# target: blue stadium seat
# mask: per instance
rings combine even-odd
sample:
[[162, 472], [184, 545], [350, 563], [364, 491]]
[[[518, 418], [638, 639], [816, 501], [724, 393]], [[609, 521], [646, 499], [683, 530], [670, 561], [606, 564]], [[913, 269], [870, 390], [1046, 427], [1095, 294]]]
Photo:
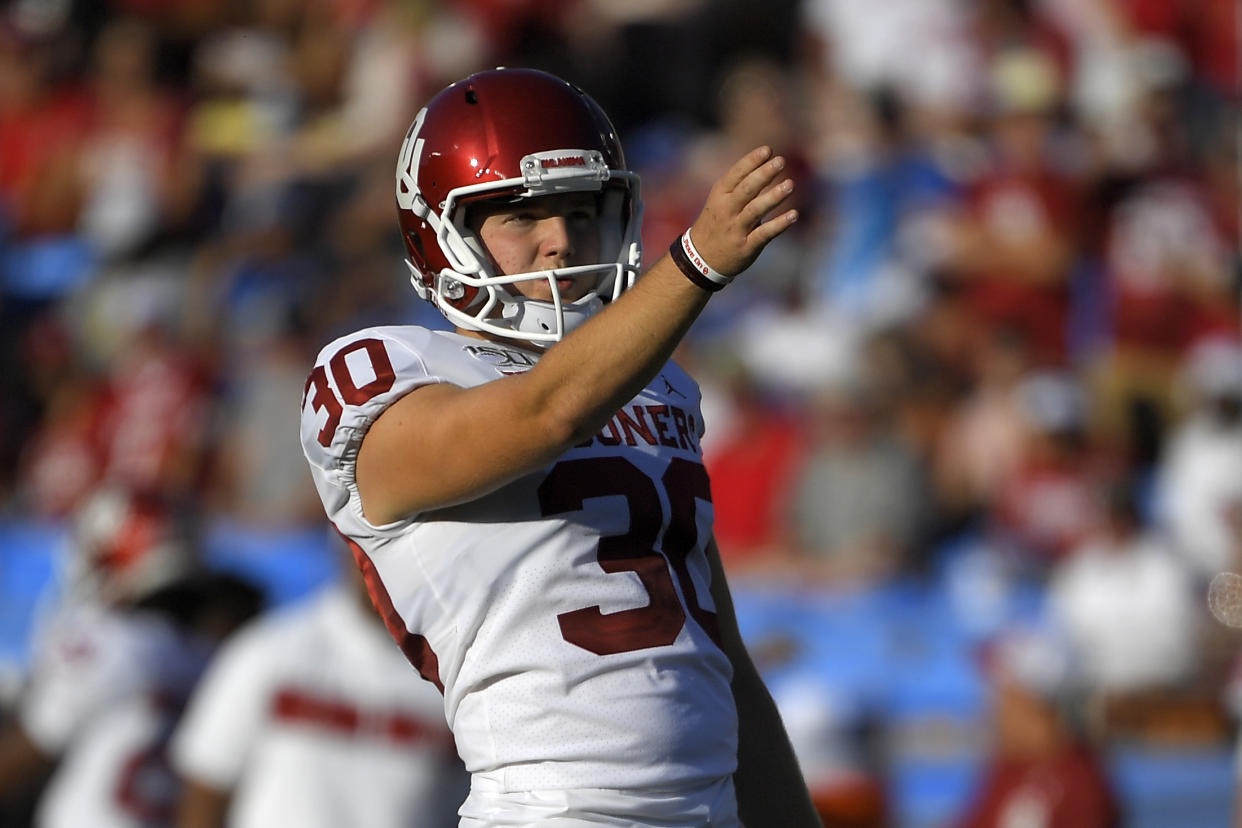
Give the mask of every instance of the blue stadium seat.
[[1108, 763], [1126, 812], [1126, 828], [1229, 828], [1238, 781], [1233, 751], [1230, 747], [1175, 748], [1133, 747], [1119, 745], [1109, 751]]
[[60, 524], [28, 522], [0, 522], [0, 664], [7, 669], [23, 669], [28, 661], [30, 640], [36, 609], [41, 596], [53, 579], [57, 552], [64, 540], [64, 529]]

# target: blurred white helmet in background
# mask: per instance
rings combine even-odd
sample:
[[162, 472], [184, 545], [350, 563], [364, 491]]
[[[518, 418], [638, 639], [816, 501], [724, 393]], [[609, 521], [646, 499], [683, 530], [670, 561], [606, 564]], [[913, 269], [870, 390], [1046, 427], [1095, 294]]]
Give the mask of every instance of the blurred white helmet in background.
[[158, 494], [138, 491], [120, 485], [107, 485], [98, 489], [85, 499], [74, 515], [66, 564], [66, 586], [69, 596], [118, 603], [136, 601], [187, 576], [196, 568], [197, 556], [192, 523], [184, 512]]

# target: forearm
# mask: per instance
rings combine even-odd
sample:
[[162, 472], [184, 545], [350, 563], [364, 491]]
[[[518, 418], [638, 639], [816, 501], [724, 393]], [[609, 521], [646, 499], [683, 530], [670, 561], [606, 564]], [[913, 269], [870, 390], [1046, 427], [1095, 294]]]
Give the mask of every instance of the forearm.
[[741, 821], [747, 828], [816, 826], [820, 824], [778, 711], [769, 693], [752, 665], [748, 662], [735, 673], [733, 690], [739, 713], [738, 762], [735, 784]]
[[738, 714], [738, 765], [734, 779], [741, 821], [748, 828], [812, 828], [820, 824], [778, 711], [747, 651], [739, 631], [731, 596], [714, 539], [705, 551], [712, 574], [711, 592], [716, 609], [722, 646], [733, 667], [732, 690]]
[[176, 828], [220, 828], [225, 825], [231, 797], [230, 792], [213, 787], [189, 778], [184, 783], [176, 815]]
[[21, 728], [12, 722], [8, 722], [0, 730], [0, 801], [24, 796], [35, 786], [39, 785], [53, 765], [53, 759], [45, 756], [35, 745]]

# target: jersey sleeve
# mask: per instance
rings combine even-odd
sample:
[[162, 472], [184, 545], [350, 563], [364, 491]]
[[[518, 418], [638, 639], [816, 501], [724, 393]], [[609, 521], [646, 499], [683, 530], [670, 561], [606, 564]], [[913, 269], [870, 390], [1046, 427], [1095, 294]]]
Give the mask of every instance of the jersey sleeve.
[[264, 648], [262, 625], [244, 630], [226, 644], [216, 656], [195, 692], [171, 742], [170, 755], [174, 767], [180, 775], [222, 790], [231, 790], [240, 779], [252, 750], [262, 730], [270, 699], [271, 669], [271, 648]]
[[100, 713], [134, 692], [144, 681], [145, 667], [125, 625], [103, 614], [70, 612], [53, 624], [38, 645], [34, 669], [19, 710], [21, 726], [33, 743], [46, 755], [55, 756], [63, 752], [76, 733]]
[[327, 515], [336, 525], [364, 523], [356, 483], [356, 460], [361, 443], [372, 423], [392, 404], [420, 386], [447, 381], [430, 370], [421, 355], [427, 348], [430, 332], [413, 326], [398, 328], [371, 328], [334, 341], [322, 350], [306, 382], [301, 411], [301, 442]]

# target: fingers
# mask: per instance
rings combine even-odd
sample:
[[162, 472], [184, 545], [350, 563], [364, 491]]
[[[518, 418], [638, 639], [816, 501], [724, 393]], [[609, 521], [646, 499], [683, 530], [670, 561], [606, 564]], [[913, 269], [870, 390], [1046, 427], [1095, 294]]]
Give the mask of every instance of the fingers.
[[749, 201], [769, 187], [786, 166], [785, 158], [777, 156], [757, 166], [739, 180], [730, 192], [731, 196], [740, 200], [739, 205]]
[[798, 218], [798, 211], [792, 209], [759, 224], [748, 236], [748, 241], [757, 250], [761, 250], [766, 244], [789, 228]]
[[736, 162], [720, 180], [720, 184], [725, 192], [732, 192], [744, 179], [758, 168], [771, 157], [771, 149], [766, 146], [761, 146], [748, 153]]
[[739, 217], [745, 227], [751, 229], [759, 225], [763, 217], [789, 199], [794, 189], [794, 182], [790, 179], [786, 179], [777, 184], [762, 190], [744, 206], [739, 213]]
[[[794, 185], [790, 178], [774, 183], [786, 167], [785, 159], [778, 155], [756, 166], [745, 163], [735, 165], [734, 170], [744, 169], [750, 165], [750, 171], [737, 181], [732, 191], [724, 196], [726, 211], [736, 216], [741, 226], [747, 233], [757, 227], [768, 213], [787, 199], [792, 193]], [[766, 147], [761, 147], [744, 158], [743, 163], [755, 160], [752, 156], [764, 154]]]

